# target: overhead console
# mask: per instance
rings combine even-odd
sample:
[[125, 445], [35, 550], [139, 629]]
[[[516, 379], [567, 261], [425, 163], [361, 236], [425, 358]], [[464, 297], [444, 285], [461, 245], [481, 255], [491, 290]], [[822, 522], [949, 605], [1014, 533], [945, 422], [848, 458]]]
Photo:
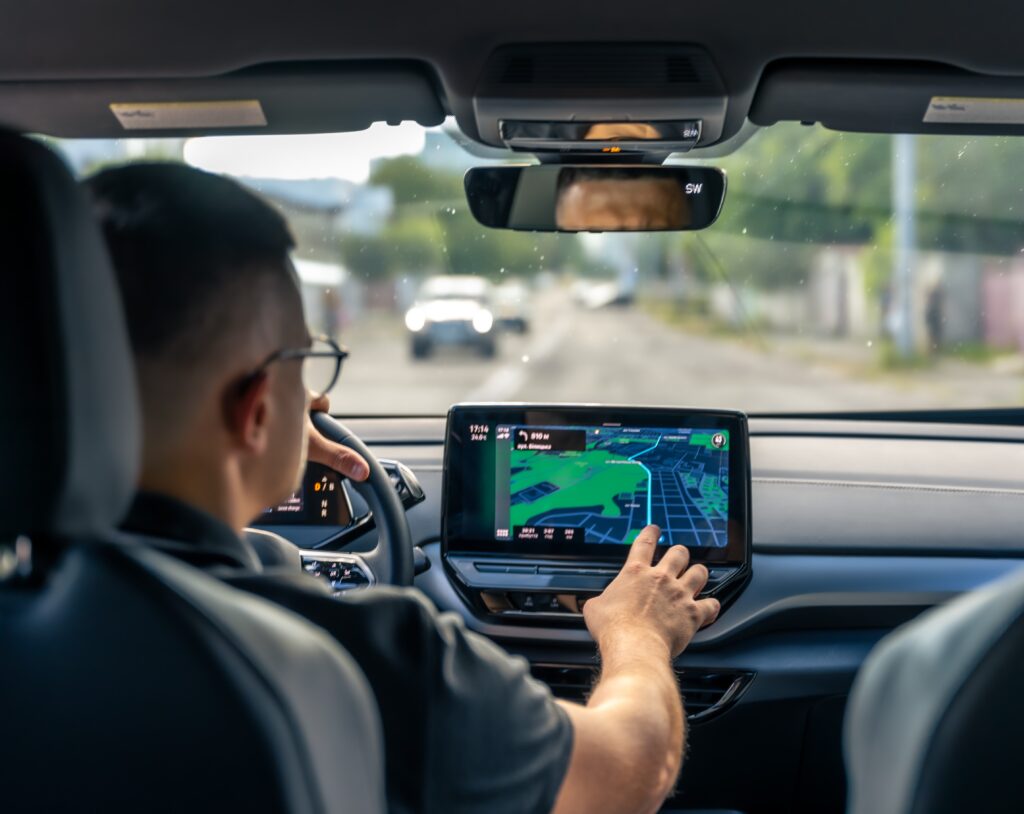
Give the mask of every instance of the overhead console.
[[442, 551], [448, 575], [479, 614], [513, 620], [579, 623], [581, 603], [602, 591], [620, 569], [638, 532], [651, 522], [663, 529], [657, 557], [671, 545], [686, 545], [694, 562], [705, 563], [711, 575], [705, 592], [726, 604], [738, 594], [750, 573], [751, 551], [749, 444], [746, 417], [735, 412], [559, 405], [457, 405], [449, 412], [446, 437], [442, 521]]
[[723, 135], [727, 98], [722, 80], [708, 53], [697, 46], [658, 45], [562, 44], [500, 47], [489, 59], [473, 99], [477, 129], [481, 139], [490, 145], [545, 154], [598, 155], [609, 157], [645, 154], [665, 155], [717, 142]]

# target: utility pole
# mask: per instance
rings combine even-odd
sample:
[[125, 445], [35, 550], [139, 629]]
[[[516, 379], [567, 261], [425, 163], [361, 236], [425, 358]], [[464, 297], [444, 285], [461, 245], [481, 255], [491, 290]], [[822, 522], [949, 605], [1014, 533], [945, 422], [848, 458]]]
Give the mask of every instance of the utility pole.
[[893, 272], [896, 342], [899, 355], [908, 359], [915, 351], [913, 300], [914, 296], [914, 271], [916, 259], [915, 189], [916, 171], [916, 137], [911, 134], [897, 134], [892, 137], [892, 199], [894, 226]]

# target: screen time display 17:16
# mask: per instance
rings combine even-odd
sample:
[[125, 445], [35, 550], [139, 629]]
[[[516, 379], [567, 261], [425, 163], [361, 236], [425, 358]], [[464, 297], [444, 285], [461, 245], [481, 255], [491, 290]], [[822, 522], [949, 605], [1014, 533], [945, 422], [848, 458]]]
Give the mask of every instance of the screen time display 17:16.
[[721, 548], [728, 544], [729, 432], [723, 429], [667, 428], [609, 426], [549, 426], [502, 424], [495, 427], [495, 539], [512, 542], [538, 541], [571, 546], [578, 544], [630, 544], [643, 527], [654, 522], [662, 529], [661, 544]]

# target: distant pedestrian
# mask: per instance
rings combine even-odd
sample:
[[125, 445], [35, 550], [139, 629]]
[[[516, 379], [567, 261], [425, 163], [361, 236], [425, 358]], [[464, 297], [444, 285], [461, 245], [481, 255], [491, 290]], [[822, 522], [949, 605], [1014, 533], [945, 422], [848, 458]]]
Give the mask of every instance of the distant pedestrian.
[[943, 340], [944, 306], [944, 294], [941, 284], [936, 283], [928, 293], [925, 306], [925, 323], [927, 331], [928, 349], [930, 353], [936, 353], [940, 350]]
[[324, 333], [333, 340], [337, 341], [339, 339], [341, 324], [341, 301], [337, 294], [333, 288], [329, 288], [324, 290], [322, 297], [323, 319], [323, 323]]

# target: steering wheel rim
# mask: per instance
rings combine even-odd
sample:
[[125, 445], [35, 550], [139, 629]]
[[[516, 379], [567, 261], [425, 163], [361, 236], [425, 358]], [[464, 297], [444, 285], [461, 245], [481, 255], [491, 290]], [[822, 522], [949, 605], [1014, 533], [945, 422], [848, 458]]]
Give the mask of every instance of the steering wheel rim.
[[366, 502], [373, 515], [378, 534], [377, 542], [374, 548], [359, 555], [372, 571], [378, 583], [405, 586], [412, 584], [414, 572], [414, 555], [411, 535], [405, 510], [390, 478], [377, 459], [362, 441], [343, 424], [321, 411], [312, 414], [313, 426], [327, 438], [360, 454], [368, 462], [370, 474], [366, 481], [358, 482], [350, 479], [349, 483]]

